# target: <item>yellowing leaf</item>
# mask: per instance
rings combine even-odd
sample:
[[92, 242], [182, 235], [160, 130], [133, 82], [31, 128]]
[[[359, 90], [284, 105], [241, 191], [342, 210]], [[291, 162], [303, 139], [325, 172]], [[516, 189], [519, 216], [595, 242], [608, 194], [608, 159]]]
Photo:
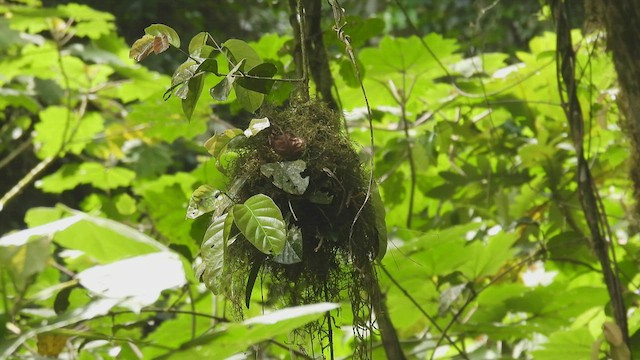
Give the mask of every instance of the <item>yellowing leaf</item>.
[[37, 344], [38, 354], [43, 356], [52, 357], [57, 357], [61, 353], [65, 346], [68, 338], [68, 336], [50, 333], [43, 333], [37, 335]]

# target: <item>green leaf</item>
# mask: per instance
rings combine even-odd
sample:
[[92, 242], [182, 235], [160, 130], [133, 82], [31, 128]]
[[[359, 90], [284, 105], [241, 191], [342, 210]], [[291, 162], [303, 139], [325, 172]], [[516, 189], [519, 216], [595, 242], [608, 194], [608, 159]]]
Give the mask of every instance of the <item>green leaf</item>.
[[160, 251], [167, 251], [168, 248], [141, 232], [118, 222], [111, 220], [97, 217], [75, 210], [64, 208], [66, 212], [72, 214], [71, 216], [32, 228], [10, 234], [0, 238], [0, 246], [24, 246], [32, 236], [43, 236], [49, 238], [53, 237], [54, 242], [68, 249], [80, 250], [94, 259], [98, 262], [111, 262], [122, 258]]
[[468, 260], [460, 270], [472, 279], [476, 279], [480, 277], [494, 274], [511, 258], [513, 253], [512, 246], [518, 238], [518, 233], [501, 233], [490, 238], [487, 245], [477, 241], [466, 248], [475, 253], [470, 260]]
[[236, 39], [231, 39], [224, 42], [223, 47], [229, 54], [235, 66], [240, 65], [240, 61], [244, 59], [244, 64], [240, 69], [243, 73], [248, 69], [252, 69], [257, 66], [263, 63], [262, 59], [260, 57], [254, 49], [244, 41]]
[[223, 133], [215, 135], [207, 140], [204, 144], [204, 146], [211, 155], [217, 159], [225, 152], [230, 142], [235, 138], [243, 134], [242, 130], [233, 128], [235, 129], [226, 129]]
[[578, 329], [566, 331], [559, 331], [554, 333], [549, 336], [549, 341], [542, 345], [542, 349], [536, 350], [531, 353], [534, 359], [554, 360], [581, 359], [590, 359], [591, 355], [591, 345], [595, 340], [587, 328], [578, 328]]
[[264, 176], [273, 178], [273, 184], [286, 192], [295, 195], [303, 195], [309, 184], [309, 176], [302, 178], [301, 174], [306, 168], [306, 163], [302, 160], [297, 160], [293, 161], [263, 164], [260, 169]]
[[301, 327], [310, 322], [320, 318], [329, 311], [339, 308], [340, 304], [328, 303], [313, 304], [287, 308], [249, 319], [239, 324], [230, 324], [226, 326], [221, 326], [218, 330], [182, 345], [180, 351], [172, 354], [170, 359], [183, 359], [187, 360], [196, 358], [219, 359], [225, 359], [236, 353], [240, 352], [254, 344], [283, 335], [289, 334], [293, 330]]
[[263, 104], [265, 98], [264, 94], [243, 88], [244, 87], [239, 87], [234, 84], [234, 87], [238, 101], [242, 108], [251, 113], [255, 113], [258, 108]]
[[185, 274], [182, 262], [177, 254], [166, 251], [123, 259], [106, 265], [98, 265], [87, 269], [76, 275], [81, 285], [95, 296], [117, 299], [121, 301], [119, 305], [130, 309], [135, 312], [139, 312], [142, 307], [153, 304], [159, 297], [162, 291], [182, 287], [186, 282]]
[[375, 215], [375, 227], [377, 231], [378, 241], [378, 251], [376, 257], [376, 261], [381, 261], [386, 253], [388, 240], [387, 235], [387, 230], [385, 218], [385, 209], [384, 204], [380, 196], [377, 184], [374, 184], [372, 188], [371, 199], [370, 199]]
[[208, 37], [208, 33], [206, 32], [200, 32], [191, 39], [189, 45], [188, 50], [190, 55], [197, 57], [202, 57], [201, 54], [201, 50], [207, 43]]
[[265, 118], [256, 119], [252, 119], [247, 129], [244, 131], [244, 135], [248, 138], [255, 135], [261, 131], [269, 127], [270, 123], [268, 118], [264, 117]]
[[188, 92], [186, 96], [182, 101], [182, 108], [184, 113], [186, 117], [190, 120], [193, 114], [195, 108], [203, 89], [204, 83], [204, 74], [200, 74], [189, 79], [187, 85]]
[[55, 173], [44, 178], [37, 186], [45, 192], [57, 193], [76, 188], [78, 185], [87, 184], [99, 189], [108, 190], [124, 186], [129, 186], [135, 177], [135, 173], [128, 169], [119, 167], [107, 168], [101, 164], [93, 162], [86, 162], [78, 164], [65, 164]]
[[[233, 63], [237, 64], [234, 69], [238, 68], [240, 72], [244, 73], [254, 68], [263, 63], [262, 60], [255, 50], [245, 42], [237, 39], [230, 39], [224, 43], [224, 49], [228, 52]], [[250, 90], [233, 82], [227, 81], [228, 85], [233, 85], [236, 92], [236, 96], [240, 105], [246, 110], [253, 113], [261, 106], [264, 100], [264, 94], [259, 92]], [[268, 66], [257, 68], [255, 72], [268, 74], [274, 69]], [[266, 89], [269, 84], [265, 83], [259, 85], [254, 82], [254, 85], [262, 89]]]
[[232, 209], [235, 223], [245, 238], [263, 253], [277, 255], [283, 251], [286, 240], [286, 226], [281, 211], [271, 198], [263, 194], [257, 194], [248, 199], [244, 204], [235, 205]]
[[210, 90], [210, 94], [215, 100], [222, 101], [226, 101], [230, 93], [233, 88], [232, 84], [233, 85], [236, 79], [236, 75], [241, 67], [244, 63], [244, 59], [243, 59], [217, 84], [212, 88]]
[[273, 261], [277, 263], [284, 264], [288, 265], [298, 263], [302, 261], [303, 253], [303, 238], [301, 229], [294, 225], [288, 229], [287, 234], [287, 238], [283, 252], [273, 257]]
[[260, 79], [256, 78], [242, 77], [237, 80], [236, 84], [248, 90], [251, 90], [260, 93], [265, 94], [269, 93], [274, 83], [271, 79], [277, 72], [276, 66], [270, 63], [262, 63], [249, 70], [246, 75], [260, 77]]
[[87, 113], [83, 118], [77, 118], [75, 114], [70, 114], [66, 108], [59, 106], [50, 106], [39, 113], [40, 121], [35, 127], [36, 133], [34, 140], [39, 146], [37, 153], [40, 158], [43, 158], [56, 155], [60, 149], [64, 154], [67, 150], [78, 155], [89, 144], [92, 142], [93, 137], [104, 129], [104, 120], [100, 113], [94, 112]]
[[145, 28], [145, 34], [151, 35], [156, 37], [160, 37], [165, 36], [170, 44], [178, 49], [180, 46], [180, 39], [178, 35], [175, 30], [168, 26], [161, 24], [154, 24]]
[[171, 89], [176, 88], [175, 93], [176, 96], [182, 99], [186, 99], [189, 90], [188, 86], [188, 82], [196, 73], [198, 66], [199, 66], [194, 60], [188, 59], [177, 68], [172, 77], [171, 84]]
[[9, 271], [16, 286], [20, 290], [24, 290], [29, 283], [31, 277], [43, 271], [46, 267], [50, 256], [51, 250], [50, 244], [52, 239], [48, 236], [37, 236], [24, 237], [26, 241], [16, 242], [10, 241], [11, 237], [0, 238], [0, 262], [6, 266]]
[[201, 246], [202, 263], [197, 266], [196, 273], [196, 278], [204, 282], [208, 289], [217, 295], [222, 294], [228, 285], [224, 272], [225, 255], [226, 251], [228, 238], [227, 225], [227, 219], [233, 220], [233, 217], [228, 214], [223, 214], [212, 221], [205, 234], [203, 242]]
[[216, 60], [212, 58], [207, 58], [199, 65], [197, 71], [195, 72], [208, 72], [217, 75], [219, 75], [218, 68], [218, 64]]
[[221, 192], [212, 186], [210, 185], [201, 185], [193, 192], [187, 210], [186, 218], [190, 219], [194, 219], [204, 214], [215, 210], [217, 202], [216, 201]]

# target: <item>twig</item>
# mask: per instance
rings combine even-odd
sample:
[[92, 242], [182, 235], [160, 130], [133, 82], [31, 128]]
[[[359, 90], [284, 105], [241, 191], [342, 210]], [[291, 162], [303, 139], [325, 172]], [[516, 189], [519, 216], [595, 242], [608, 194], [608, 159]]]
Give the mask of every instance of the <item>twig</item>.
[[45, 170], [53, 161], [55, 157], [48, 157], [41, 161], [28, 173], [12, 188], [0, 199], [0, 211], [4, 210], [4, 206], [16, 196], [27, 186]]
[[1, 160], [0, 161], [0, 170], [4, 167], [9, 163], [17, 156], [21, 154], [24, 151], [33, 143], [33, 139], [29, 138], [28, 140], [23, 142], [14, 149], [5, 157]]

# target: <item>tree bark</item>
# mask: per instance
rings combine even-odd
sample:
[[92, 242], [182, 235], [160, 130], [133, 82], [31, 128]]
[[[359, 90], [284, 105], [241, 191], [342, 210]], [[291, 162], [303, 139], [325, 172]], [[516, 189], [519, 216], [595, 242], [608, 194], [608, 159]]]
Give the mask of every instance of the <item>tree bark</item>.
[[[607, 45], [613, 55], [614, 64], [617, 72], [620, 89], [620, 95], [618, 99], [618, 105], [625, 119], [623, 125], [628, 134], [631, 146], [632, 161], [630, 174], [634, 185], [635, 209], [635, 219], [640, 221], [640, 47], [637, 43], [640, 39], [640, 0], [593, 0], [595, 7], [601, 16], [600, 20], [604, 23], [607, 33]], [[635, 228], [638, 230], [638, 223]]]

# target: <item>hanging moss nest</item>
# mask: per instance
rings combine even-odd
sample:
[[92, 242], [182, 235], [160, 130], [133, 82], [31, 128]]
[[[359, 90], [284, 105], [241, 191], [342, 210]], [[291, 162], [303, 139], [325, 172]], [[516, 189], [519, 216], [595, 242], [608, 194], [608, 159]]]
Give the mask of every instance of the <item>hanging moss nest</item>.
[[[320, 102], [313, 101], [284, 108], [266, 108], [260, 115], [269, 118], [270, 127], [247, 139], [237, 151], [238, 157], [227, 167], [230, 183], [239, 178], [246, 179], [234, 195], [234, 202], [241, 203], [257, 194], [266, 194], [279, 206], [289, 229], [298, 229], [302, 237], [301, 261], [291, 264], [283, 264], [262, 253], [247, 241], [234, 241], [228, 248], [228, 266], [233, 270], [228, 296], [240, 310], [246, 297], [254, 286], [250, 278], [258, 276], [268, 287], [268, 300], [289, 306], [326, 301], [340, 301], [343, 295], [348, 294], [356, 323], [364, 324], [368, 318], [358, 320], [357, 316], [367, 314], [365, 296], [372, 280], [372, 263], [380, 251], [375, 209], [368, 200], [368, 179], [353, 145], [342, 129], [340, 117]], [[274, 185], [272, 178], [264, 176], [262, 165], [303, 160], [307, 167], [300, 175], [308, 179], [306, 190], [300, 195], [291, 194]]]

